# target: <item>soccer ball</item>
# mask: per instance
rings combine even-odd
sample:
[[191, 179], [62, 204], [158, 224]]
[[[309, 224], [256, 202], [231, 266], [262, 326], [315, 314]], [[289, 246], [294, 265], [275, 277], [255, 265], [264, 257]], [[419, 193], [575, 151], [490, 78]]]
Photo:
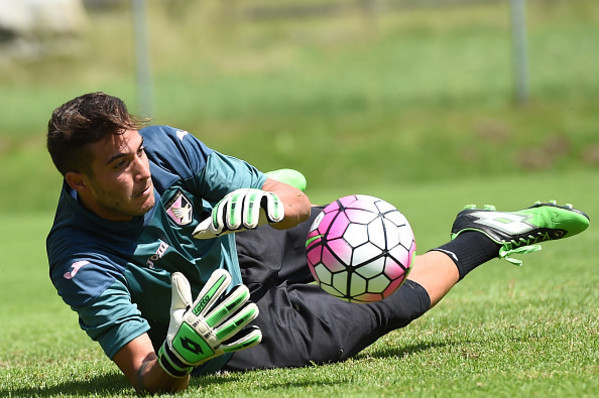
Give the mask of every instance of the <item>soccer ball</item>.
[[322, 289], [336, 297], [349, 302], [364, 303], [382, 300], [390, 295], [400, 287], [407, 277], [415, 254], [416, 246], [412, 230], [405, 216], [392, 205], [382, 199], [366, 195], [349, 195], [341, 198], [327, 205], [311, 225], [306, 242], [308, 266], [312, 274]]

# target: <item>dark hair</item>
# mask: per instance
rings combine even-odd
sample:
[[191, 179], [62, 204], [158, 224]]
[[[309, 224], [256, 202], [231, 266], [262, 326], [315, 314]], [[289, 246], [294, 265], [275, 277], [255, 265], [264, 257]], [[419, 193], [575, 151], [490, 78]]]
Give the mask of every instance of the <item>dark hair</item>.
[[129, 113], [125, 104], [121, 99], [101, 92], [95, 92], [80, 96], [62, 105], [54, 111], [48, 123], [47, 142], [47, 147], [53, 162], [57, 169], [63, 176], [70, 171], [83, 172], [91, 174], [92, 153], [88, 149], [88, 145], [97, 142], [110, 135], [121, 135], [127, 130], [140, 129], [146, 121], [138, 119]]

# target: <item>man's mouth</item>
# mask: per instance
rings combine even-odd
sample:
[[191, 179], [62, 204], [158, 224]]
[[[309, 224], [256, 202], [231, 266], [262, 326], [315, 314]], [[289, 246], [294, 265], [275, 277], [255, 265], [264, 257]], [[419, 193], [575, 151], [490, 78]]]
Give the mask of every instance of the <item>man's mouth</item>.
[[138, 197], [143, 197], [148, 195], [152, 190], [153, 185], [152, 182], [149, 182], [145, 188], [134, 196], [137, 198]]

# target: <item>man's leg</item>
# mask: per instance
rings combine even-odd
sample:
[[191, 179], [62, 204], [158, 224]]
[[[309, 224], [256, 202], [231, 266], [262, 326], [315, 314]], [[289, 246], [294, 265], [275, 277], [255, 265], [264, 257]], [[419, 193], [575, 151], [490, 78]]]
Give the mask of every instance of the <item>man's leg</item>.
[[438, 251], [431, 251], [422, 255], [416, 256], [412, 270], [409, 276], [409, 280], [416, 282], [425, 289], [428, 294], [430, 301], [430, 307], [436, 305], [450, 290], [459, 280], [459, 272], [453, 260], [445, 253]]
[[[345, 302], [323, 291], [315, 282], [308, 268], [304, 243], [311, 224], [322, 208], [314, 208], [311, 219], [290, 230], [279, 231], [263, 225], [254, 231], [247, 231], [236, 235], [242, 278], [252, 293], [251, 299], [257, 303], [260, 313], [254, 323], [262, 328], [263, 340], [260, 345], [235, 353], [225, 368], [229, 370], [239, 370], [257, 368], [292, 367], [343, 360], [357, 353], [390, 331], [405, 326], [430, 308], [430, 301], [426, 290], [416, 282], [408, 281], [396, 292], [385, 300], [370, 304], [354, 304]], [[424, 257], [447, 256], [432, 253]]]
[[426, 289], [431, 299], [431, 307], [440, 301], [458, 281], [462, 279], [475, 268], [496, 257], [500, 257], [520, 266], [521, 261], [510, 257], [513, 253], [526, 253], [540, 249], [539, 243], [549, 240], [555, 240], [576, 235], [589, 227], [589, 217], [581, 211], [574, 209], [572, 205], [559, 206], [554, 201], [547, 203], [537, 203], [526, 209], [514, 212], [498, 212], [494, 206], [487, 205], [478, 210], [474, 205], [469, 205], [457, 215], [451, 231], [452, 241], [423, 255], [419, 256], [409, 278], [416, 281]]
[[498, 212], [494, 206], [485, 205], [481, 210], [470, 204], [458, 214], [451, 230], [452, 241], [417, 258], [409, 278], [423, 286], [431, 298], [431, 307], [440, 301], [458, 281], [462, 279], [475, 268], [496, 257], [503, 258], [517, 265], [521, 265], [522, 261], [510, 257], [516, 253], [527, 253], [541, 249], [539, 243], [550, 240], [557, 240], [576, 235], [584, 231], [589, 225], [589, 217], [581, 211], [574, 209], [572, 205], [558, 206], [555, 201], [545, 203], [538, 202], [526, 209], [514, 212]]
[[430, 309], [430, 301], [424, 288], [409, 279], [395, 292], [385, 300], [368, 304], [355, 304], [344, 302], [325, 292], [318, 285], [304, 283], [272, 287], [265, 292], [256, 303], [261, 313], [253, 323], [261, 328], [263, 336], [262, 342], [255, 347], [235, 352], [225, 368], [227, 370], [242, 370], [264, 368], [297, 367], [340, 361], [344, 360], [356, 354], [390, 331], [403, 327]]
[[[261, 294], [255, 297], [261, 312], [257, 322], [263, 330], [264, 340], [259, 346], [236, 353], [228, 364], [228, 369], [301, 366], [310, 364], [342, 360], [355, 354], [390, 331], [405, 326], [439, 302], [455, 284], [476, 267], [504, 252], [504, 258], [515, 252], [529, 252], [531, 244], [576, 235], [588, 227], [589, 221], [587, 216], [569, 206], [561, 207], [549, 202], [516, 212], [502, 213], [490, 208], [480, 209], [469, 208], [459, 213], [452, 229], [452, 241], [423, 255], [417, 256], [408, 281], [386, 300], [369, 304], [348, 304], [323, 292], [317, 285], [307, 284], [311, 279], [305, 263], [305, 252], [300, 249], [311, 221], [278, 235], [272, 230], [266, 230], [255, 236], [248, 234], [239, 247], [244, 279], [252, 275], [251, 282], [261, 287]], [[268, 281], [259, 281], [260, 269], [268, 270], [263, 274], [270, 276]], [[259, 258], [253, 258], [256, 253], [261, 257], [261, 252], [268, 260], [266, 264]], [[294, 241], [297, 250], [286, 250]]]

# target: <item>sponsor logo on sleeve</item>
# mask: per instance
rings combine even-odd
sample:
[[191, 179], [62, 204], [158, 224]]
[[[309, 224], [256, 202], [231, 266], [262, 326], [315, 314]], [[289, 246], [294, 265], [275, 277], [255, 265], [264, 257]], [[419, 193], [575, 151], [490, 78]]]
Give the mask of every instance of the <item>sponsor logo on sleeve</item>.
[[177, 130], [176, 133], [177, 137], [182, 141], [184, 137], [188, 134], [190, 134], [186, 131], [182, 130]]
[[80, 261], [74, 262], [71, 266], [72, 270], [67, 272], [62, 276], [66, 279], [70, 279], [69, 280], [75, 277], [75, 276], [78, 272], [80, 268], [88, 264], [90, 264], [90, 262], [86, 260], [82, 260]]

